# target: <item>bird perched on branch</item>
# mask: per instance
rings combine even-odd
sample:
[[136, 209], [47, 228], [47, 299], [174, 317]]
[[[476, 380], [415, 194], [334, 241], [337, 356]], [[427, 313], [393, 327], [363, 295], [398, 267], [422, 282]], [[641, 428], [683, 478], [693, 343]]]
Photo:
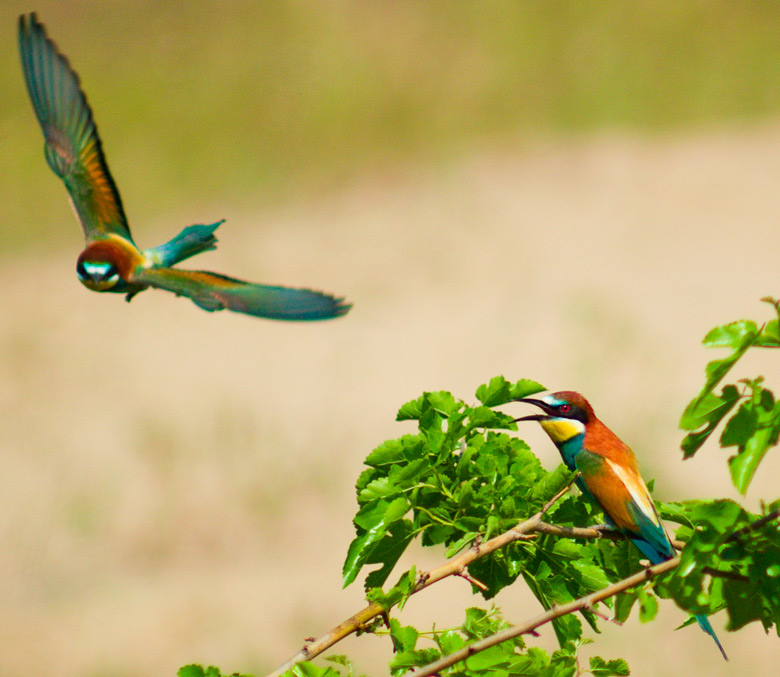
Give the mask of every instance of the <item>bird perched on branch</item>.
[[[543, 413], [520, 417], [515, 421], [538, 421], [559, 450], [565, 464], [571, 471], [579, 471], [577, 485], [585, 495], [602, 509], [610, 525], [629, 538], [653, 565], [671, 559], [675, 554], [669, 538], [663, 527], [654, 503], [640, 474], [638, 463], [631, 449], [597, 418], [590, 404], [581, 394], [570, 391], [561, 391], [539, 398], [520, 398], [515, 401], [531, 404], [541, 409]], [[727, 661], [727, 657], [706, 615], [696, 614], [695, 618], [702, 629], [711, 636]]]
[[81, 282], [92, 291], [124, 293], [128, 302], [136, 294], [150, 287], [163, 289], [188, 298], [207, 311], [226, 309], [255, 316], [283, 320], [322, 320], [344, 315], [351, 307], [343, 298], [312, 290], [255, 284], [212, 272], [177, 269], [172, 266], [190, 257], [216, 247], [214, 232], [223, 222], [189, 226], [166, 244], [142, 251], [134, 243], [116, 186], [108, 169], [91, 110], [79, 83], [79, 77], [51, 40], [35, 13], [20, 16], [18, 25], [20, 54], [27, 88], [45, 139], [45, 157], [52, 170], [64, 182], [85, 235], [86, 247], [77, 261], [77, 274]]

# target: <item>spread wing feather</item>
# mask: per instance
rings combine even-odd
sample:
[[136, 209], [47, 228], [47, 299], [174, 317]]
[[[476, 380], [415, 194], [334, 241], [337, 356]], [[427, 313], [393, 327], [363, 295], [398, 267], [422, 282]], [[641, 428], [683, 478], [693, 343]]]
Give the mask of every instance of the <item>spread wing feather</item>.
[[45, 156], [51, 168], [64, 182], [88, 241], [113, 233], [131, 239], [120, 197], [107, 166], [91, 111], [84, 94], [80, 88], [78, 76], [47, 35], [44, 27], [33, 13], [19, 18], [19, 43], [21, 60], [28, 92], [45, 138]]
[[346, 313], [352, 306], [344, 303], [344, 299], [313, 290], [254, 284], [211, 272], [182, 270], [170, 268], [152, 267], [134, 271], [132, 282], [162, 289], [190, 298], [196, 305], [210, 312], [225, 309], [254, 316], [282, 320], [318, 320], [338, 317]]

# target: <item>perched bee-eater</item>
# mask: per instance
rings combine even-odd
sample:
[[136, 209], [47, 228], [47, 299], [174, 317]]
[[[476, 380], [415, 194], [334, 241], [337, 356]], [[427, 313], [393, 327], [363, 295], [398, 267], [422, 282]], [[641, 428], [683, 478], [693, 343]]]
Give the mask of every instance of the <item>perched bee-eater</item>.
[[[538, 406], [544, 413], [514, 419], [518, 421], [538, 421], [559, 450], [565, 464], [571, 471], [580, 471], [577, 484], [581, 491], [601, 508], [609, 524], [630, 539], [653, 565], [671, 559], [675, 553], [669, 538], [663, 527], [654, 503], [640, 474], [639, 466], [632, 450], [596, 417], [591, 406], [583, 396], [575, 392], [563, 391], [547, 395], [539, 399], [523, 398], [516, 400]], [[702, 629], [712, 637], [727, 661], [727, 657], [706, 615], [694, 615]]]
[[169, 242], [152, 249], [140, 250], [133, 241], [117, 189], [106, 164], [96, 126], [77, 74], [47, 35], [34, 13], [19, 18], [19, 43], [23, 70], [31, 101], [45, 138], [45, 158], [55, 174], [63, 180], [85, 234], [86, 246], [77, 261], [77, 274], [81, 282], [92, 291], [124, 293], [127, 300], [149, 287], [163, 289], [188, 298], [207, 311], [226, 309], [260, 317], [284, 320], [318, 320], [342, 316], [352, 307], [342, 298], [311, 290], [254, 284], [211, 272], [175, 269], [174, 265], [196, 254], [216, 248], [214, 232], [222, 223], [189, 226]]

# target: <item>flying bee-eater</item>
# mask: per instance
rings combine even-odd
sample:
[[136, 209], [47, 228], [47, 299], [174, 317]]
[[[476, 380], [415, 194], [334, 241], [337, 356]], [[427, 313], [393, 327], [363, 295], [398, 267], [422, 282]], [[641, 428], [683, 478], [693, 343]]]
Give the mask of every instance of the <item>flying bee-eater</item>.
[[[652, 564], [657, 564], [675, 557], [673, 546], [663, 526], [651, 496], [641, 476], [638, 463], [632, 450], [616, 435], [598, 419], [588, 401], [578, 393], [570, 391], [560, 391], [539, 398], [520, 398], [515, 401], [531, 404], [541, 409], [543, 413], [520, 417], [515, 421], [538, 421], [559, 450], [565, 464], [570, 470], [580, 472], [576, 482], [581, 491], [601, 508], [609, 524], [632, 541]], [[694, 616], [702, 629], [713, 638], [724, 659], [729, 660], [706, 615]]]
[[34, 13], [20, 16], [18, 26], [21, 60], [28, 91], [45, 139], [44, 152], [49, 166], [65, 184], [74, 209], [84, 231], [86, 247], [77, 260], [77, 277], [89, 289], [100, 292], [124, 293], [128, 302], [136, 294], [150, 287], [162, 289], [190, 298], [196, 305], [208, 311], [227, 309], [240, 313], [279, 320], [322, 320], [344, 315], [351, 307], [343, 298], [316, 291], [251, 283], [212, 272], [177, 269], [174, 265], [201, 252], [214, 249], [217, 241], [214, 232], [223, 222], [189, 226], [166, 244], [142, 251], [134, 243], [116, 186], [108, 169], [92, 113], [76, 73], [48, 35]]

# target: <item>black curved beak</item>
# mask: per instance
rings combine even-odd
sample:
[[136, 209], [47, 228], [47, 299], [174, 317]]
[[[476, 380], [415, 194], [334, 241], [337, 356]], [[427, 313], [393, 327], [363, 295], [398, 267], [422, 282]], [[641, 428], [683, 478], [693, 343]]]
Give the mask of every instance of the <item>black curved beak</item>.
[[531, 398], [519, 398], [513, 401], [532, 404], [542, 409], [546, 413], [542, 414], [535, 414], [517, 418], [513, 420], [514, 422], [527, 421], [538, 421], [547, 420], [549, 417], [549, 406], [544, 402], [540, 400]]

